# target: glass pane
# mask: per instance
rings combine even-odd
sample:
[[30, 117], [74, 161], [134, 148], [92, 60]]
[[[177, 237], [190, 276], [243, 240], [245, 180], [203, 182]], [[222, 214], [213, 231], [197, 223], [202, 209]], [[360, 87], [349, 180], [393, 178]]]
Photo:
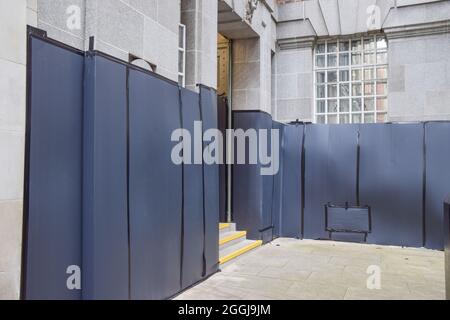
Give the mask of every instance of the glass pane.
[[[388, 92], [387, 41], [383, 36], [374, 36], [366, 35], [363, 40], [335, 40], [316, 44], [316, 51], [315, 62], [317, 68], [329, 68], [322, 71], [316, 70], [316, 123], [371, 123], [387, 121], [387, 97]], [[183, 61], [180, 55], [180, 68]]]
[[335, 42], [329, 42], [327, 48], [327, 52], [336, 52], [337, 50], [337, 43]]
[[352, 53], [352, 65], [360, 65], [361, 63], [361, 54], [357, 53]]
[[338, 111], [338, 107], [337, 100], [328, 100], [328, 113], [337, 113]]
[[385, 67], [379, 67], [381, 68], [377, 68], [377, 79], [387, 79], [387, 68]]
[[317, 98], [325, 98], [325, 85], [318, 85], [317, 88]]
[[365, 98], [364, 101], [364, 111], [374, 111], [375, 109], [375, 99], [373, 98]]
[[350, 43], [352, 43], [352, 51], [360, 51], [361, 49], [361, 41], [359, 40], [354, 40]]
[[349, 110], [350, 100], [348, 99], [340, 99], [340, 112], [349, 112]]
[[381, 52], [383, 53], [377, 53], [377, 63], [380, 64], [386, 64], [387, 62], [387, 53], [385, 52]]
[[344, 51], [349, 51], [349, 41], [341, 41], [339, 45], [339, 49], [341, 52]]
[[317, 102], [317, 113], [325, 113], [326, 111], [326, 101], [324, 100], [320, 100], [318, 101]]
[[387, 93], [387, 82], [383, 81], [382, 82], [378, 82], [377, 85], [377, 95], [386, 95]]
[[352, 99], [352, 110], [353, 112], [357, 112], [362, 110], [362, 103], [360, 98], [356, 98]]
[[362, 115], [360, 114], [352, 114], [352, 123], [361, 123], [362, 121]]
[[377, 98], [377, 111], [387, 111], [387, 98]]
[[374, 53], [365, 53], [364, 56], [364, 63], [367, 64], [374, 64], [375, 62]]
[[180, 24], [179, 29], [179, 48], [185, 49], [184, 48], [184, 26], [181, 26]]
[[350, 92], [349, 84], [347, 83], [342, 83], [344, 84], [340, 84], [340, 88], [339, 93], [340, 97], [345, 97], [349, 96], [349, 90]]
[[352, 81], [361, 80], [362, 80], [361, 73], [361, 69], [353, 69], [352, 72]]
[[374, 95], [375, 88], [375, 84], [372, 82], [370, 83], [364, 83], [364, 95]]
[[361, 96], [362, 94], [362, 85], [358, 83], [352, 85], [352, 95], [355, 96]]
[[337, 84], [331, 84], [333, 85], [328, 85], [328, 97], [337, 97]]
[[321, 72], [317, 72], [316, 77], [317, 75], [317, 80], [316, 78], [317, 83], [325, 83], [325, 71]]
[[184, 52], [180, 51], [179, 50], [178, 65], [178, 72], [180, 73], [184, 73]]
[[372, 68], [368, 69], [364, 69], [364, 80], [373, 80], [375, 79], [374, 74], [374, 69]]
[[326, 122], [326, 116], [324, 115], [318, 115], [317, 118], [317, 123], [321, 124], [325, 124]]
[[343, 54], [340, 54], [339, 57], [339, 65], [342, 66], [348, 66], [349, 64], [349, 54], [347, 53]]
[[337, 71], [328, 71], [327, 76], [328, 74], [327, 82], [337, 82]]
[[387, 121], [387, 118], [385, 113], [381, 113], [383, 114], [377, 114], [377, 120], [376, 118], [377, 123], [383, 123]]
[[375, 45], [374, 38], [366, 38], [368, 39], [364, 39], [364, 50], [368, 51], [369, 50], [373, 50], [375, 49]]
[[350, 118], [349, 114], [341, 114], [340, 117], [340, 123], [342, 124], [346, 124], [350, 122]]
[[316, 52], [319, 53], [325, 53], [325, 43], [319, 43], [318, 45], [317, 43]]
[[339, 80], [342, 81], [347, 81], [351, 80], [349, 78], [349, 70], [341, 70], [339, 76], [340, 77]]
[[316, 66], [319, 67], [325, 67], [325, 56], [323, 55], [318, 55], [320, 56], [316, 56]]
[[336, 124], [338, 123], [338, 119], [337, 115], [328, 115], [328, 123], [331, 124]]
[[364, 123], [374, 123], [375, 121], [375, 119], [374, 114], [370, 113], [371, 114], [364, 114]]
[[383, 49], [387, 48], [387, 44], [386, 39], [382, 37], [378, 37], [377, 40], [377, 49]]
[[328, 67], [333, 67], [337, 66], [337, 56], [336, 54], [332, 54], [327, 56]]

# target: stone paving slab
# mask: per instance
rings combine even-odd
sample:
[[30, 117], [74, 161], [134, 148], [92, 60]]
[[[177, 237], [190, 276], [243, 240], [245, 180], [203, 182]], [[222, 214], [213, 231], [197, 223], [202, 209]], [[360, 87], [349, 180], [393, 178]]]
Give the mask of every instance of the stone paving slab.
[[[268, 299], [305, 300], [409, 300], [415, 299], [426, 300], [445, 300], [444, 252], [431, 250], [336, 242], [287, 239], [282, 238], [250, 252], [235, 262], [227, 265], [223, 270], [206, 281], [178, 296], [177, 300], [264, 300]], [[367, 273], [369, 267], [378, 267], [380, 272], [380, 289], [368, 289], [367, 282], [371, 274]]]

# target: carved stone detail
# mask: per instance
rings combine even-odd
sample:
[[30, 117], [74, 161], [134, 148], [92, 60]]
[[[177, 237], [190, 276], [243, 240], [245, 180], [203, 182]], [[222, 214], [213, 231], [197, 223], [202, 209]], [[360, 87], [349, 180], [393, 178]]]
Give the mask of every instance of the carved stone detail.
[[247, 2], [246, 9], [245, 20], [246, 20], [250, 23], [252, 22], [253, 16], [255, 11], [256, 11], [258, 4], [261, 1], [259, 0], [248, 0]]

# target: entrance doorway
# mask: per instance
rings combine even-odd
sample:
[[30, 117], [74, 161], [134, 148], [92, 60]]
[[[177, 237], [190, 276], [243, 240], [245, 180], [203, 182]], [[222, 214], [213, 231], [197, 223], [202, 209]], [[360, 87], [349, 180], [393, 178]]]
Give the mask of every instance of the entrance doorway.
[[[234, 81], [239, 77], [233, 77], [233, 73], [239, 70], [234, 67], [233, 54], [233, 50], [240, 51], [235, 48], [242, 48], [247, 45], [247, 40], [253, 42], [260, 37], [252, 28], [248, 22], [244, 21], [244, 18], [239, 15], [234, 1], [228, 1], [220, 0], [218, 3], [218, 23], [217, 50], [218, 66], [217, 64], [219, 107], [219, 125], [222, 129], [233, 128], [232, 113], [232, 109], [239, 109], [238, 103], [242, 103], [242, 99], [239, 101], [233, 98], [233, 90], [240, 85]], [[220, 193], [221, 196], [220, 217], [221, 222], [233, 222], [232, 175], [232, 165], [224, 165], [221, 167], [220, 184], [221, 188]], [[227, 140], [224, 147], [229, 143]], [[244, 82], [248, 80], [244, 79]]]
[[[217, 59], [218, 63], [217, 70], [217, 81], [218, 87], [217, 91], [218, 97], [218, 118], [219, 128], [226, 139], [226, 129], [231, 129], [232, 119], [232, 99], [231, 95], [232, 89], [231, 73], [232, 63], [231, 59], [232, 55], [232, 41], [219, 33], [218, 32], [217, 41]], [[231, 207], [232, 199], [231, 201], [232, 189], [231, 190], [232, 169], [231, 165], [227, 165], [228, 161], [224, 161], [224, 164], [220, 165], [219, 183], [220, 201], [220, 222], [232, 222]], [[223, 146], [223, 159], [227, 158], [226, 149], [228, 142], [227, 139]]]

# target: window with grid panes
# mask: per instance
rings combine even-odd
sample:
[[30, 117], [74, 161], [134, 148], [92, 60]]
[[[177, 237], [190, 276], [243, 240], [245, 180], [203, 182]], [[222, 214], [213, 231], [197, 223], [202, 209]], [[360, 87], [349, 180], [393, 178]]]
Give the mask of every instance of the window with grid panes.
[[180, 23], [179, 28], [179, 36], [178, 57], [178, 82], [181, 87], [185, 87], [185, 83], [186, 77], [185, 73], [186, 65], [186, 26]]
[[314, 70], [315, 74], [315, 119], [317, 123], [337, 124], [342, 123], [381, 123], [386, 122], [388, 85], [387, 80], [387, 43], [385, 37], [381, 35], [374, 35], [355, 38], [327, 40], [318, 42], [315, 48]]

